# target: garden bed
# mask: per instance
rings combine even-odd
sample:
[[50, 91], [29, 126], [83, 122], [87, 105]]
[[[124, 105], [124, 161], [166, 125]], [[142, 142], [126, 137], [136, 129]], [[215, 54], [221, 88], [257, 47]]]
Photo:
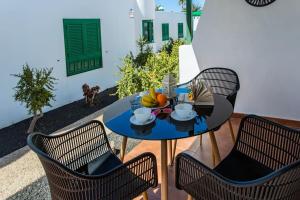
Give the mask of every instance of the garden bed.
[[[45, 134], [50, 134], [71, 124], [97, 111], [109, 105], [117, 100], [117, 96], [112, 96], [116, 91], [116, 87], [114, 87], [106, 90], [97, 95], [96, 100], [96, 105], [92, 107], [86, 105], [84, 99], [71, 103], [55, 109], [44, 114], [44, 116], [40, 119], [38, 121], [36, 125], [35, 131], [41, 132]], [[27, 145], [26, 139], [28, 135], [26, 132], [30, 124], [31, 118], [29, 118], [22, 121], [0, 130], [0, 138], [1, 143], [0, 148], [0, 158], [6, 155]]]

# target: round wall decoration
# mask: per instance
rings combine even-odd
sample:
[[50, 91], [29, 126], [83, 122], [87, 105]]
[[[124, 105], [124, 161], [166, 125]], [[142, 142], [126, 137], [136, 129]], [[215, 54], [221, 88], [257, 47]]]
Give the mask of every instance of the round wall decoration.
[[274, 2], [276, 0], [246, 0], [246, 2], [253, 6], [260, 7], [266, 6]]

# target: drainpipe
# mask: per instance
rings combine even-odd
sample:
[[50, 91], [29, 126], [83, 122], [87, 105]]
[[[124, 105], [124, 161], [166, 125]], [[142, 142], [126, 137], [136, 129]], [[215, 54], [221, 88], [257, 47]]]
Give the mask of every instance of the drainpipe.
[[186, 0], [186, 12], [187, 28], [187, 34], [186, 39], [188, 44], [191, 44], [193, 37], [193, 26], [192, 9], [192, 0]]

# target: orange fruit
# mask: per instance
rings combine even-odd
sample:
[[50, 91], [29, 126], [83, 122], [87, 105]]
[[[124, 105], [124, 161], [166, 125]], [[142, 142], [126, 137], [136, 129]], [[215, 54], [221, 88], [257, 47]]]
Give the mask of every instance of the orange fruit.
[[164, 106], [166, 104], [167, 100], [167, 99], [166, 95], [162, 94], [160, 94], [157, 96], [157, 100], [159, 104], [159, 106]]

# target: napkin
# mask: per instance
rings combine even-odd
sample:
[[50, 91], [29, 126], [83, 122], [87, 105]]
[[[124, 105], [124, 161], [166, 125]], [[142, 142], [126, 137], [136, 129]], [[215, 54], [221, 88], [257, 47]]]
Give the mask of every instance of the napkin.
[[[200, 87], [199, 90], [200, 92], [198, 97], [195, 101], [189, 99], [189, 94], [187, 94], [191, 92], [191, 89], [189, 88], [184, 88], [184, 89], [189, 92], [182, 93], [179, 93], [178, 97], [178, 101], [180, 102], [189, 103], [196, 105], [206, 105], [213, 106], [214, 104], [214, 100], [212, 91], [210, 87], [205, 84], [205, 82], [200, 82], [199, 87]], [[180, 89], [179, 87], [178, 89]]]
[[204, 83], [200, 86], [202, 87], [200, 91], [201, 91], [199, 96], [198, 97], [195, 101], [194, 104], [197, 105], [214, 105], [214, 100], [213, 95], [211, 88]]

